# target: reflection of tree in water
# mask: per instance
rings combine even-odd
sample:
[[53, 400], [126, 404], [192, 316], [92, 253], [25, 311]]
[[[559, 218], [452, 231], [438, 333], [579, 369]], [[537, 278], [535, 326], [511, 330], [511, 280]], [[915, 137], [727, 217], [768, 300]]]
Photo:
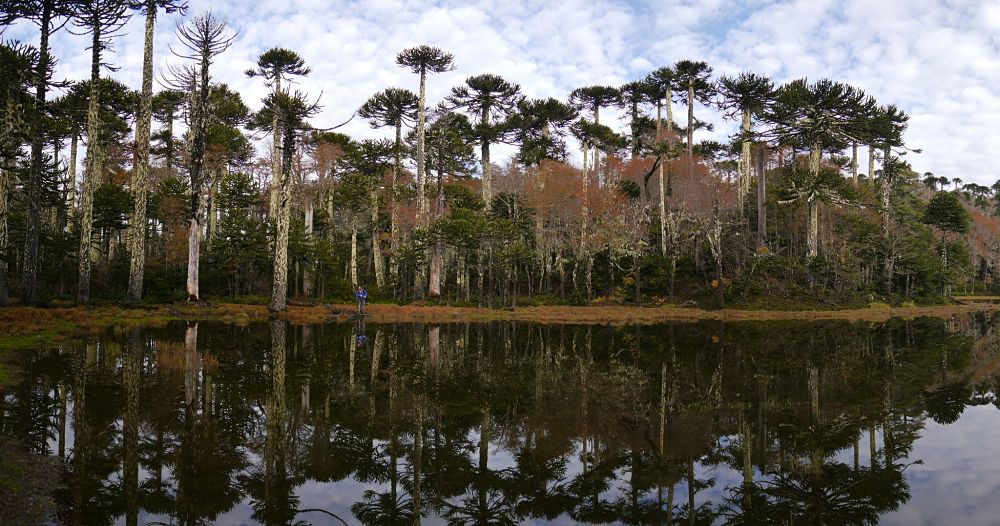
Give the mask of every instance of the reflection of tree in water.
[[[297, 497], [300, 484], [351, 480], [370, 486], [350, 509], [365, 524], [410, 524], [438, 516], [454, 524], [514, 524], [532, 519], [637, 524], [874, 522], [909, 499], [904, 470], [925, 418], [952, 423], [968, 404], [997, 404], [995, 376], [981, 375], [971, 387], [966, 376], [982, 360], [971, 336], [990, 333], [980, 321], [970, 328], [933, 321], [896, 321], [885, 325], [817, 324], [682, 324], [660, 327], [583, 327], [518, 324], [369, 325], [367, 345], [357, 346], [357, 328], [338, 324], [301, 328], [280, 322], [243, 328], [206, 323], [101, 335], [70, 353], [36, 351], [23, 361], [22, 377], [4, 393], [0, 431], [48, 453], [64, 450], [68, 459], [65, 490], [58, 494], [59, 519], [71, 524], [135, 523], [142, 512], [157, 514], [151, 523], [208, 524], [242, 500], [253, 504], [253, 519], [266, 524], [295, 524], [338, 511], [306, 507]], [[719, 488], [723, 469], [741, 479], [731, 488]], [[705, 498], [709, 488], [724, 489], [722, 497]]]

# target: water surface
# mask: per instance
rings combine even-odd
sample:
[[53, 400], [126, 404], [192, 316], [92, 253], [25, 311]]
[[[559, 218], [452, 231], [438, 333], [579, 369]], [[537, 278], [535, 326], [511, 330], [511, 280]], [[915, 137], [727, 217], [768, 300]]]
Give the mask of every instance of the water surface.
[[50, 517], [64, 524], [413, 524], [416, 517], [426, 524], [612, 523], [625, 524], [872, 524], [994, 524], [1000, 510], [1000, 403], [995, 394], [1000, 366], [994, 318], [978, 315], [946, 320], [898, 320], [883, 324], [836, 322], [683, 323], [638, 327], [579, 326], [500, 322], [484, 324], [332, 324], [296, 326], [277, 321], [240, 326], [217, 323], [173, 323], [161, 328], [113, 329], [60, 346], [14, 352], [11, 360], [19, 372], [1, 392], [0, 439], [58, 460]]

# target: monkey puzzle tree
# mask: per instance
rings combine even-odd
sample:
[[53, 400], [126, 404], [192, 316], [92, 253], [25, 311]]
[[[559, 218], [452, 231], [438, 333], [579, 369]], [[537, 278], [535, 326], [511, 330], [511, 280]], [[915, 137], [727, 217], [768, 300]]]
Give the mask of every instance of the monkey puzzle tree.
[[34, 102], [28, 94], [37, 73], [37, 63], [40, 59], [40, 53], [32, 47], [13, 42], [0, 44], [0, 177], [0, 306], [5, 305], [8, 299], [8, 239], [9, 196], [14, 185], [15, 167], [22, 153], [21, 147], [30, 137], [31, 129], [28, 112]]
[[190, 159], [189, 172], [191, 193], [189, 215], [187, 280], [186, 289], [188, 300], [200, 303], [199, 276], [202, 195], [209, 112], [210, 79], [209, 70], [214, 59], [229, 48], [235, 38], [235, 34], [227, 34], [227, 22], [208, 13], [195, 15], [187, 24], [178, 27], [176, 35], [185, 49], [174, 52], [178, 57], [194, 61], [195, 65], [178, 72], [177, 87], [190, 90]]
[[970, 217], [956, 194], [949, 192], [938, 192], [931, 199], [923, 215], [922, 221], [941, 232], [941, 245], [942, 277], [941, 281], [942, 293], [947, 295], [949, 293], [947, 281], [944, 276], [948, 268], [948, 263], [946, 237], [948, 233], [964, 234], [969, 230]]
[[673, 67], [674, 77], [673, 89], [681, 95], [682, 100], [687, 106], [687, 140], [688, 176], [692, 179], [694, 174], [693, 143], [693, 136], [694, 130], [697, 125], [694, 116], [694, 104], [698, 102], [705, 104], [709, 103], [714, 90], [709, 79], [712, 73], [712, 68], [702, 61], [680, 60]]
[[761, 115], [773, 98], [774, 84], [769, 78], [748, 72], [744, 72], [736, 76], [723, 76], [719, 82], [720, 106], [726, 113], [728, 117], [733, 118], [739, 113], [741, 122], [739, 138], [741, 149], [737, 190], [738, 204], [741, 214], [744, 210], [744, 203], [750, 186], [751, 174], [751, 143], [755, 141], [752, 129], [752, 119]]
[[[607, 106], [617, 104], [621, 99], [621, 95], [618, 89], [610, 86], [594, 85], [573, 90], [570, 95], [570, 104], [580, 111], [591, 111], [594, 126], [600, 126], [600, 109]], [[597, 146], [592, 140], [583, 142], [583, 171], [584, 185], [589, 184], [588, 151], [593, 148], [593, 164], [595, 175], [599, 167], [599, 156]]]
[[370, 199], [372, 249], [372, 256], [376, 285], [380, 290], [385, 284], [384, 259], [382, 246], [383, 234], [379, 218], [379, 192], [386, 170], [395, 169], [399, 146], [392, 141], [386, 140], [368, 140], [358, 142], [348, 141], [344, 146], [344, 160], [345, 168], [365, 176], [373, 181]]
[[872, 109], [862, 116], [867, 116], [867, 127], [864, 131], [868, 144], [873, 148], [880, 148], [883, 154], [882, 171], [879, 188], [879, 194], [882, 206], [883, 235], [887, 236], [891, 226], [891, 206], [890, 197], [896, 182], [896, 177], [901, 165], [893, 150], [904, 147], [903, 137], [909, 118], [907, 114], [894, 105], [888, 105]]
[[88, 118], [87, 131], [88, 137], [81, 205], [81, 211], [79, 259], [79, 274], [77, 301], [87, 305], [90, 301], [90, 284], [94, 193], [104, 167], [103, 154], [100, 147], [102, 130], [99, 111], [101, 94], [100, 69], [105, 65], [102, 61], [102, 53], [110, 48], [110, 41], [129, 19], [128, 4], [123, 0], [86, 0], [75, 4], [74, 24], [91, 35], [91, 61], [90, 90], [87, 114]]
[[[645, 80], [646, 84], [650, 86], [651, 91], [661, 94], [655, 96], [656, 112], [656, 132], [657, 148], [669, 155], [673, 155], [673, 115], [671, 102], [675, 75], [673, 69], [666, 67], [661, 67], [649, 74]], [[667, 198], [671, 193], [671, 182], [667, 162], [660, 162], [658, 166], [660, 234], [660, 241], [661, 255], [667, 256]], [[665, 108], [665, 122], [661, 117]]]
[[518, 161], [527, 166], [538, 165], [542, 160], [549, 159], [563, 162], [567, 156], [564, 138], [570, 125], [578, 118], [578, 112], [568, 104], [550, 97], [546, 99], [524, 99], [518, 103], [518, 109], [511, 122], [516, 141], [520, 145], [517, 156]]
[[482, 192], [487, 208], [491, 206], [493, 196], [492, 183], [492, 167], [490, 157], [490, 146], [499, 142], [504, 142], [508, 131], [507, 118], [516, 111], [517, 104], [522, 98], [519, 85], [511, 83], [494, 74], [482, 74], [467, 78], [464, 86], [453, 87], [447, 100], [452, 107], [464, 109], [475, 122], [473, 130], [473, 141], [479, 144], [481, 149], [482, 183]]
[[145, 262], [147, 184], [149, 167], [150, 135], [152, 115], [153, 49], [156, 12], [161, 9], [167, 14], [186, 11], [186, 2], [182, 0], [133, 0], [129, 7], [145, 11], [145, 25], [142, 80], [135, 136], [135, 159], [131, 184], [134, 207], [128, 230], [128, 241], [130, 256], [130, 269], [127, 300], [133, 303], [141, 302]]
[[27, 303], [34, 301], [38, 291], [37, 277], [39, 264], [39, 236], [41, 225], [42, 189], [45, 164], [43, 149], [46, 135], [43, 131], [43, 117], [47, 104], [46, 99], [48, 91], [52, 84], [52, 72], [54, 64], [49, 44], [51, 36], [65, 25], [75, 13], [77, 8], [83, 8], [85, 2], [72, 0], [24, 0], [9, 2], [0, 2], [0, 27], [4, 27], [17, 20], [28, 20], [39, 27], [39, 44], [32, 78], [34, 91], [34, 106], [29, 123], [32, 127], [28, 177], [25, 182], [28, 210], [21, 282], [21, 301]]
[[[244, 73], [248, 78], [261, 77], [265, 80], [265, 85], [273, 88], [272, 93], [279, 93], [282, 89], [282, 80], [289, 80], [293, 76], [306, 76], [311, 73], [311, 69], [305, 66], [304, 60], [293, 50], [277, 47], [266, 51], [258, 57], [256, 69], [249, 69]], [[271, 158], [272, 178], [272, 184], [280, 177], [281, 163], [279, 148], [282, 133], [278, 126], [278, 122], [274, 120], [271, 124], [272, 138]], [[271, 185], [269, 215], [275, 218], [278, 197], [275, 189], [275, 183]]]
[[166, 89], [155, 94], [152, 98], [152, 116], [163, 125], [163, 129], [153, 135], [153, 139], [159, 144], [152, 152], [163, 157], [163, 161], [168, 175], [173, 175], [176, 158], [176, 153], [174, 131], [174, 125], [179, 113], [185, 102], [186, 94], [182, 91], [174, 89]]
[[398, 285], [399, 260], [398, 256], [400, 239], [398, 230], [399, 222], [397, 213], [398, 185], [402, 175], [402, 158], [403, 150], [402, 129], [404, 125], [412, 125], [416, 116], [419, 101], [416, 95], [407, 90], [396, 88], [389, 88], [374, 95], [358, 109], [358, 115], [369, 120], [370, 125], [374, 128], [389, 126], [394, 127], [394, 158], [392, 176], [389, 190], [390, 224], [390, 237], [392, 256], [390, 272], [394, 282], [394, 286]]
[[277, 188], [279, 192], [276, 237], [275, 241], [274, 274], [271, 300], [268, 308], [274, 312], [286, 310], [287, 304], [288, 243], [289, 239], [290, 207], [290, 182], [292, 178], [292, 163], [295, 152], [297, 135], [302, 131], [308, 129], [307, 119], [318, 113], [320, 108], [317, 102], [310, 102], [304, 94], [298, 91], [290, 94], [287, 90], [275, 93], [269, 96], [262, 111], [276, 115], [278, 125], [281, 130], [281, 169]]
[[[475, 157], [469, 138], [472, 133], [472, 126], [466, 116], [440, 107], [435, 113], [435, 118], [428, 128], [427, 136], [430, 146], [428, 150], [428, 164], [436, 171], [435, 204], [432, 218], [436, 221], [442, 217], [445, 205], [443, 188], [444, 176], [461, 177], [471, 175]], [[431, 252], [428, 295], [433, 298], [441, 297], [441, 273], [444, 247], [442, 239], [434, 239]]]
[[643, 80], [626, 83], [619, 88], [620, 97], [616, 104], [620, 108], [626, 111], [629, 118], [630, 136], [630, 154], [633, 159], [640, 154], [643, 123], [642, 107], [659, 99], [657, 87]]
[[89, 97], [89, 82], [78, 82], [70, 85], [66, 93], [50, 103], [50, 109], [53, 118], [61, 123], [68, 136], [70, 144], [69, 158], [65, 180], [66, 197], [65, 201], [66, 211], [66, 231], [70, 228], [75, 213], [76, 203], [78, 151], [80, 141], [84, 136], [87, 124], [87, 108]]
[[406, 49], [399, 53], [396, 58], [397, 65], [408, 68], [414, 73], [419, 75], [418, 108], [416, 132], [417, 131], [416, 159], [417, 165], [417, 183], [419, 200], [418, 207], [422, 224], [426, 222], [427, 218], [426, 182], [425, 147], [426, 100], [425, 91], [427, 73], [439, 73], [454, 70], [453, 55], [438, 48], [426, 45], [422, 45]]
[[[824, 149], [838, 151], [845, 146], [848, 139], [865, 137], [874, 107], [874, 101], [857, 88], [825, 79], [812, 84], [803, 78], [782, 86], [777, 90], [774, 106], [766, 112], [766, 119], [772, 125], [768, 133], [782, 143], [791, 142], [808, 146], [810, 150], [808, 180], [796, 185], [801, 189], [823, 187], [825, 176], [821, 177], [822, 153]], [[808, 259], [818, 256], [818, 240], [817, 207], [820, 199], [806, 199], [809, 208], [807, 231]]]

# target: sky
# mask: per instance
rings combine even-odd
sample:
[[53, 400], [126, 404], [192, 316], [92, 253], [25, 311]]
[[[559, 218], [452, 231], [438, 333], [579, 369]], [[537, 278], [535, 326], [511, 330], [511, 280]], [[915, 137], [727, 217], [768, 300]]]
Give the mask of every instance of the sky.
[[[525, 96], [566, 98], [573, 88], [596, 84], [619, 85], [682, 59], [703, 60], [714, 68], [715, 76], [751, 71], [772, 77], [778, 84], [803, 77], [815, 80], [823, 77], [858, 85], [883, 104], [896, 104], [910, 115], [907, 144], [923, 152], [907, 156], [916, 171], [990, 185], [1000, 177], [991, 157], [1000, 151], [1000, 134], [993, 131], [1000, 116], [1000, 0], [697, 0], [612, 1], [608, 0], [457, 0], [453, 1], [189, 0], [189, 15], [209, 10], [227, 20], [239, 37], [211, 69], [214, 81], [227, 83], [242, 94], [246, 103], [256, 109], [268, 91], [261, 80], [244, 77], [262, 51], [281, 46], [299, 52], [313, 71], [295, 87], [320, 98], [324, 111], [312, 121], [316, 127], [329, 127], [347, 120], [369, 96], [390, 86], [417, 90], [417, 76], [395, 65], [395, 54], [417, 44], [435, 45], [454, 54], [456, 70], [428, 78], [428, 104], [433, 105], [471, 74], [494, 73], [520, 85]], [[108, 61], [121, 68], [114, 76], [137, 90], [141, 83], [143, 17], [135, 16], [124, 29]], [[63, 31], [52, 40], [59, 78], [85, 79], [89, 71], [88, 38]], [[164, 15], [158, 21], [155, 46], [157, 75], [165, 73], [176, 26], [183, 18]], [[695, 139], [725, 140], [736, 128], [710, 110], [696, 106], [696, 114], [715, 124], [714, 132], [700, 132]], [[356, 117], [341, 130], [356, 137], [387, 137], [386, 130], [373, 130], [366, 121]], [[2, 36], [37, 44], [37, 29], [19, 23]], [[606, 123], [624, 130], [627, 124], [609, 111]], [[509, 147], [493, 157], [510, 156]], [[862, 150], [860, 165], [864, 172], [866, 156]]]

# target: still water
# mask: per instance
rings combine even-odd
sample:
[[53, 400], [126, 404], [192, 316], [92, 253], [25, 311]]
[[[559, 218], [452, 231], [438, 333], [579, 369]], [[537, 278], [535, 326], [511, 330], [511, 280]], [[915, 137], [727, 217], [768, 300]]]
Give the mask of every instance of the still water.
[[[38, 491], [50, 522], [65, 524], [457, 524], [995, 524], [1000, 514], [1000, 356], [998, 319], [977, 315], [946, 320], [899, 320], [886, 323], [696, 323], [618, 327], [517, 323], [379, 324], [347, 322], [304, 326], [275, 321], [244, 326], [208, 323], [107, 330], [57, 347], [16, 351], [6, 358], [17, 371], [0, 390], [0, 434], [9, 456], [24, 446], [38, 454]], [[10, 520], [27, 507], [0, 514]]]

